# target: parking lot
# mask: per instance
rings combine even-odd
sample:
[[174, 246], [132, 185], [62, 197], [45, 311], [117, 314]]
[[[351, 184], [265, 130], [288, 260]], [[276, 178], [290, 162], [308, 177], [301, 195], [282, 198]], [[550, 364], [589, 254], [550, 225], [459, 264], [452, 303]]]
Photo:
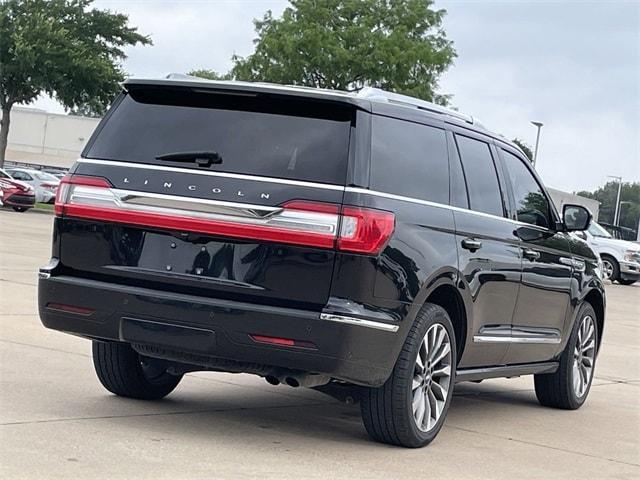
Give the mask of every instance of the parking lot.
[[43, 329], [37, 315], [37, 267], [47, 262], [50, 251], [52, 216], [34, 212], [20, 213], [0, 211], [0, 477], [5, 478], [365, 478], [640, 478], [640, 284], [628, 287], [609, 284], [605, 335], [590, 396], [584, 408], [572, 412], [542, 408], [536, 401], [531, 377], [458, 385], [445, 427], [431, 447], [411, 451], [370, 442], [361, 423], [358, 406], [342, 404], [315, 391], [268, 385], [263, 379], [246, 375], [204, 373], [188, 374], [176, 391], [163, 401], [148, 403], [115, 397], [102, 388], [94, 374], [90, 356], [90, 341]]

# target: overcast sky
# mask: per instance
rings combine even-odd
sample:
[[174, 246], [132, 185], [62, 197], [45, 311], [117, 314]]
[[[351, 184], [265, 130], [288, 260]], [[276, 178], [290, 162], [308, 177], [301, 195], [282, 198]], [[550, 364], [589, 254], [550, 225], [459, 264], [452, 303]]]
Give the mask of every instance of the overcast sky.
[[[441, 80], [440, 92], [453, 94], [452, 103], [462, 111], [478, 118], [489, 128], [510, 138], [519, 137], [534, 146], [536, 128], [529, 123], [532, 119], [543, 123], [537, 167], [547, 185], [569, 191], [594, 188], [604, 183], [609, 175], [622, 175], [626, 181], [640, 181], [640, 4], [637, 0], [623, 1], [486, 1], [436, 0], [436, 6], [448, 10], [443, 25], [459, 54], [454, 64]], [[97, 0], [94, 5], [128, 14], [132, 25], [138, 26], [141, 33], [151, 35], [154, 46], [129, 48], [124, 68], [132, 76], [163, 76], [170, 72], [185, 72], [193, 68], [210, 68], [224, 73], [231, 67], [231, 54], [247, 55], [252, 52], [254, 35], [252, 20], [270, 9], [278, 16], [289, 2], [273, 0]], [[42, 98], [34, 106], [54, 111], [62, 110], [52, 100]]]

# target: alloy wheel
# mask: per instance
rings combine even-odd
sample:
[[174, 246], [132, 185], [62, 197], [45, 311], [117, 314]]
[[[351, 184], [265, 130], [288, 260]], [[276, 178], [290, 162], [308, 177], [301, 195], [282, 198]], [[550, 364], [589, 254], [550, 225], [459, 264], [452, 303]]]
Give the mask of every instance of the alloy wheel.
[[596, 348], [596, 334], [595, 323], [591, 315], [587, 315], [582, 320], [579, 328], [577, 334], [576, 344], [574, 348], [574, 358], [572, 372], [572, 377], [574, 392], [579, 399], [585, 394], [589, 386], [593, 372]]
[[603, 265], [603, 269], [604, 279], [609, 280], [612, 278], [614, 269], [613, 265], [610, 260], [603, 259], [602, 262]]
[[417, 427], [422, 431], [427, 432], [434, 428], [442, 415], [451, 387], [452, 354], [450, 337], [444, 325], [437, 323], [429, 328], [423, 339], [416, 359], [412, 384], [412, 405], [413, 417]]

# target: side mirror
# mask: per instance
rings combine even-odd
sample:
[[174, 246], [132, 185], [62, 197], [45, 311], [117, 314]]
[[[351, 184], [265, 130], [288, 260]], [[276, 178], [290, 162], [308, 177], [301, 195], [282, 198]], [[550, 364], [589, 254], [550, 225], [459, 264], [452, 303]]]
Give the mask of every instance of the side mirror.
[[579, 205], [565, 204], [563, 207], [563, 222], [566, 231], [583, 231], [588, 229], [592, 219], [591, 213], [584, 207]]

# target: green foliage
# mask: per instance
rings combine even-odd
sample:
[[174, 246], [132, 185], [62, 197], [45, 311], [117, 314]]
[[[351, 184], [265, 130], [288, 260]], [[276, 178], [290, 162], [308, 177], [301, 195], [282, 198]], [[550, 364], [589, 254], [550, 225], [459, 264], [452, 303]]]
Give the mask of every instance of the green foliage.
[[0, 107], [9, 107], [16, 103], [27, 103], [33, 101], [42, 91], [54, 97], [67, 108], [71, 110], [82, 108], [98, 113], [102, 113], [118, 91], [118, 83], [124, 79], [124, 74], [119, 65], [125, 57], [123, 48], [129, 45], [152, 43], [149, 38], [137, 33], [137, 29], [128, 26], [128, 16], [89, 8], [94, 0], [6, 0], [0, 3]]
[[448, 40], [442, 27], [442, 21], [445, 11], [433, 9], [433, 0], [291, 0], [291, 6], [286, 9], [281, 18], [274, 18], [269, 10], [261, 20], [254, 20], [257, 36], [254, 53], [245, 58], [233, 56], [234, 66], [230, 73], [232, 78], [239, 80], [260, 81], [334, 89], [352, 90], [367, 86], [374, 86], [428, 100], [446, 104], [449, 96], [436, 94], [439, 77], [452, 63], [456, 55], [452, 42]]
[[[628, 204], [624, 203], [620, 206], [620, 218], [619, 225], [637, 230], [640, 217], [640, 182], [623, 182], [620, 197], [621, 202], [632, 202]], [[592, 192], [585, 191], [577, 192], [578, 195], [588, 198], [594, 199], [600, 202], [600, 207], [599, 220], [605, 223], [613, 224], [618, 187], [618, 181], [609, 181], [604, 186], [599, 188]]]
[[201, 69], [189, 71], [188, 75], [194, 76], [210, 80], [232, 80], [232, 76], [231, 73], [221, 74], [213, 70]]
[[533, 160], [533, 152], [530, 146], [525, 142], [524, 141], [517, 138], [514, 138], [512, 141], [521, 149], [531, 163]]

